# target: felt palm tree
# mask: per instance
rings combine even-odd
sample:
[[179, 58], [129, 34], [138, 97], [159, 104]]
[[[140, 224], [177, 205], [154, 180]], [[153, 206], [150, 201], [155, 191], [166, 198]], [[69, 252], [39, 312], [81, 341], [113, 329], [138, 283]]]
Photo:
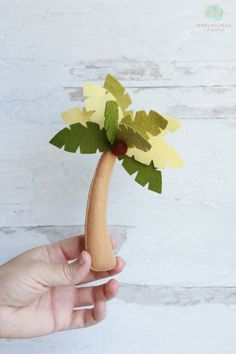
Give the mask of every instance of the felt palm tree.
[[152, 110], [148, 113], [141, 111], [134, 112], [128, 109], [131, 104], [131, 98], [119, 81], [111, 75], [107, 74], [103, 88], [94, 83], [86, 82], [83, 87], [83, 94], [86, 98], [83, 109], [74, 108], [62, 113], [62, 118], [67, 126], [56, 134], [49, 142], [55, 146], [69, 152], [74, 153], [79, 149], [81, 154], [92, 154], [98, 151], [102, 153], [92, 180], [88, 197], [85, 225], [85, 246], [92, 259], [92, 269], [98, 271], [110, 270], [115, 267], [115, 257], [112, 250], [106, 219], [106, 214], [110, 179], [116, 160], [120, 160], [124, 169], [131, 175], [136, 174], [135, 181], [142, 186], [148, 185], [148, 189], [154, 192], [161, 193], [162, 189], [162, 178], [161, 169], [167, 167], [174, 168], [183, 167], [183, 162], [178, 154], [163, 138], [168, 132], [174, 132], [180, 125], [177, 120]]

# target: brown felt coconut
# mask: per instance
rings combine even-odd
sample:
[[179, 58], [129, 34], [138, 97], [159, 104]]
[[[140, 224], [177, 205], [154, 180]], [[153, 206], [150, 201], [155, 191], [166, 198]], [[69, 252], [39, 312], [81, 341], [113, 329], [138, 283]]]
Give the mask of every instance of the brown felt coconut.
[[103, 87], [89, 82], [84, 84], [83, 93], [87, 98], [84, 103], [84, 109], [74, 108], [62, 113], [63, 120], [68, 126], [59, 131], [50, 141], [51, 144], [74, 154], [79, 148], [81, 154], [92, 154], [98, 151], [102, 153], [92, 180], [88, 196], [85, 226], [85, 248], [90, 253], [92, 261], [92, 269], [96, 271], [107, 271], [115, 268], [116, 260], [112, 249], [107, 222], [107, 211], [110, 180], [115, 163], [117, 159], [121, 160], [123, 168], [131, 175], [136, 174], [135, 181], [142, 186], [147, 185], [149, 190], [159, 193], [162, 191], [162, 176], [160, 170], [166, 167], [174, 168], [183, 167], [183, 161], [175, 150], [163, 140], [163, 136], [169, 132], [174, 132], [180, 125], [176, 120], [152, 110], [148, 114], [144, 111], [131, 112], [127, 110], [131, 102], [130, 96], [126, 93], [124, 88], [116, 78], [107, 74]]

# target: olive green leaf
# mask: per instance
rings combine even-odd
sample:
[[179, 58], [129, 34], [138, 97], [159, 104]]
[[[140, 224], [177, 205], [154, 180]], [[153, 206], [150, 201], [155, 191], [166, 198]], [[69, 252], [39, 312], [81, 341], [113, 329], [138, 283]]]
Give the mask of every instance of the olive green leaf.
[[125, 157], [121, 157], [118, 159], [123, 160], [122, 165], [127, 172], [131, 175], [132, 175], [137, 172], [135, 179], [135, 181], [141, 185], [142, 186], [146, 186], [148, 183], [148, 189], [155, 192], [160, 193], [162, 192], [162, 176], [161, 171], [157, 170], [151, 161], [150, 165], [145, 165], [137, 161], [132, 157], [124, 156]]
[[135, 147], [138, 149], [145, 151], [147, 151], [151, 149], [151, 144], [138, 132], [134, 130], [134, 128], [129, 126], [125, 124], [120, 124], [117, 133], [117, 139], [126, 142], [126, 143], [130, 148]]
[[134, 119], [129, 115], [125, 116], [122, 120], [121, 123], [123, 123], [127, 124], [132, 127], [144, 137], [148, 140], [149, 136], [148, 133], [153, 136], [156, 136], [162, 132], [167, 126], [168, 122], [163, 116], [156, 112], [152, 110], [151, 110], [148, 115], [145, 111], [137, 111], [134, 117]]
[[110, 74], [108, 74], [105, 79], [104, 86], [104, 88], [110, 92], [115, 98], [122, 111], [125, 112], [126, 110], [132, 102], [130, 97], [128, 93], [125, 93], [125, 89], [119, 81], [114, 77]]
[[100, 129], [99, 124], [92, 122], [87, 122], [85, 126], [80, 123], [71, 124], [69, 128], [65, 128], [58, 132], [50, 141], [51, 144], [61, 149], [64, 145], [64, 150], [73, 153], [75, 153], [79, 147], [82, 154], [90, 154], [94, 153], [98, 150], [101, 152], [106, 151], [110, 149], [110, 144], [106, 136], [105, 128]]

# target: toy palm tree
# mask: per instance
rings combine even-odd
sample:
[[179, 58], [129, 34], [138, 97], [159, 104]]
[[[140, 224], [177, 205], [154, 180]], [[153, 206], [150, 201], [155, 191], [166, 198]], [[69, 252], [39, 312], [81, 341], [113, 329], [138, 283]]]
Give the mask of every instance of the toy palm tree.
[[84, 109], [75, 108], [62, 113], [63, 120], [69, 126], [61, 130], [51, 139], [50, 143], [69, 152], [74, 153], [79, 149], [81, 154], [92, 154], [98, 151], [102, 153], [91, 184], [88, 199], [85, 226], [85, 246], [92, 259], [92, 269], [98, 271], [110, 270], [115, 267], [115, 260], [110, 241], [106, 219], [106, 213], [110, 178], [117, 158], [122, 161], [122, 166], [131, 175], [136, 174], [135, 181], [142, 186], [148, 185], [148, 189], [158, 193], [162, 192], [162, 177], [160, 169], [167, 167], [174, 168], [180, 167], [184, 164], [176, 151], [161, 138], [169, 132], [173, 132], [181, 125], [174, 119], [160, 114], [152, 110], [148, 114], [144, 111], [134, 112], [127, 110], [131, 103], [130, 97], [117, 79], [108, 74], [102, 87], [94, 83], [86, 82], [83, 88], [83, 94], [87, 98], [84, 103]]

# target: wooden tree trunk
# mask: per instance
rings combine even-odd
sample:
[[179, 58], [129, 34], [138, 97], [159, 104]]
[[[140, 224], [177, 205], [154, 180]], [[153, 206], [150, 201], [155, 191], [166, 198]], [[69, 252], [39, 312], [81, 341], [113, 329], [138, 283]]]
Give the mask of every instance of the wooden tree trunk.
[[116, 260], [112, 248], [106, 219], [109, 189], [110, 180], [115, 163], [117, 157], [110, 151], [108, 151], [103, 153], [98, 163], [94, 176], [92, 180], [88, 197], [85, 227], [85, 248], [90, 253], [92, 260], [92, 269], [96, 271], [107, 271], [113, 269], [116, 264]]

